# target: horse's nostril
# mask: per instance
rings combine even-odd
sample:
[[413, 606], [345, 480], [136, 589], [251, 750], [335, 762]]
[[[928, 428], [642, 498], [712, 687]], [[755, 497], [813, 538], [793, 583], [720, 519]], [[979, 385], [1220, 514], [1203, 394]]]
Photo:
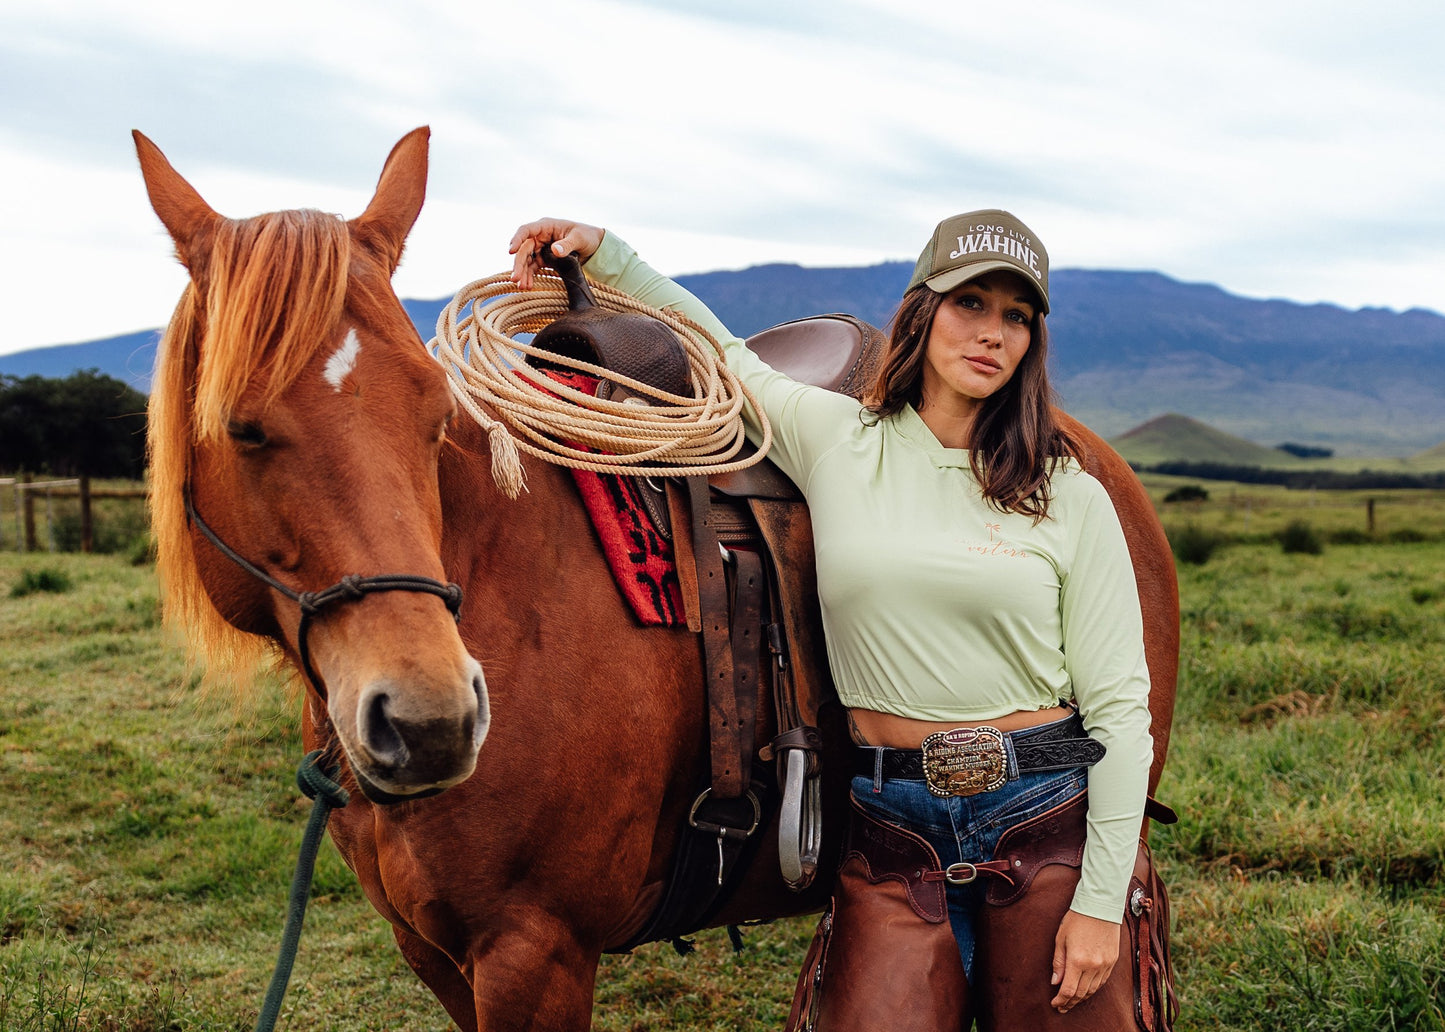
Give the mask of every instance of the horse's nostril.
[[486, 737], [490, 723], [489, 701], [484, 677], [479, 668], [472, 680], [472, 686], [477, 704], [477, 708], [470, 727], [471, 737], [474, 746], [479, 748]]
[[390, 697], [384, 692], [377, 692], [364, 702], [361, 717], [361, 736], [368, 751], [380, 762], [397, 766], [404, 761], [405, 745], [389, 714]]

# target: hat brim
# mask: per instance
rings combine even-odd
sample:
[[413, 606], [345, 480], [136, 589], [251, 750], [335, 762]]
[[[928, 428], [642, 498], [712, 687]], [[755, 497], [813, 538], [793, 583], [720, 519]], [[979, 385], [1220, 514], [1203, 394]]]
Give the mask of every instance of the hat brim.
[[1041, 303], [1043, 315], [1049, 312], [1048, 298], [1035, 281], [1017, 263], [1001, 260], [983, 260], [940, 273], [923, 281], [928, 287], [938, 293], [945, 294], [959, 286], [994, 271], [1008, 271], [1017, 275], [1032, 288]]

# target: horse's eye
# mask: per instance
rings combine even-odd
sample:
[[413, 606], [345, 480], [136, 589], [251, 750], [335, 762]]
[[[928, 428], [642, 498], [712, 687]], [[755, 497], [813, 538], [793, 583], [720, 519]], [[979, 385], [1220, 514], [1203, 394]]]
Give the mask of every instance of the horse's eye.
[[237, 422], [233, 421], [227, 425], [227, 432], [233, 441], [245, 447], [259, 448], [267, 444], [267, 436], [263, 430], [258, 424], [245, 422]]

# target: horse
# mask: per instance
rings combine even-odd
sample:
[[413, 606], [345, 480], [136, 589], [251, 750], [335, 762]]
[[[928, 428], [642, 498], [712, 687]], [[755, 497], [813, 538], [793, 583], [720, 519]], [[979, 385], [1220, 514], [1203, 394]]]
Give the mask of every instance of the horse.
[[[464, 1032], [588, 1028], [599, 955], [630, 941], [655, 908], [708, 756], [701, 646], [687, 629], [642, 628], [620, 597], [567, 470], [532, 463], [526, 492], [510, 501], [492, 481], [488, 438], [457, 410], [443, 370], [420, 339], [389, 282], [425, 196], [429, 131], [422, 127], [395, 144], [364, 213], [351, 220], [303, 209], [232, 221], [216, 213], [143, 134], [133, 134], [149, 198], [191, 277], [161, 341], [151, 400], [149, 438], [153, 526], [168, 623], [183, 630], [199, 661], [244, 685], [249, 670], [276, 658], [297, 673], [304, 745], [332, 755], [353, 801], [330, 815], [329, 832], [372, 904], [390, 923], [402, 955]], [[1150, 665], [1162, 703], [1172, 703], [1178, 617], [1172, 559], [1142, 487], [1104, 443], [1086, 433], [1130, 535], [1148, 619]], [[711, 926], [818, 910], [827, 894], [827, 872], [804, 894], [789, 892], [774, 863], [756, 860]], [[1168, 713], [1155, 708], [1157, 768], [1167, 746]]]

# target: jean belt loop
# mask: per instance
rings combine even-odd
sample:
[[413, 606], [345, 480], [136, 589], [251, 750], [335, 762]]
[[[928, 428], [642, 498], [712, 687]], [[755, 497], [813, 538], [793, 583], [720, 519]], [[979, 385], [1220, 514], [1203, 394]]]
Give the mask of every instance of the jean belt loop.
[[874, 748], [874, 771], [872, 792], [875, 794], [881, 794], [883, 786], [883, 762], [884, 750], [881, 748]]
[[1006, 760], [1007, 780], [1016, 781], [1020, 775], [1012, 734], [1003, 734], [1003, 742]]

